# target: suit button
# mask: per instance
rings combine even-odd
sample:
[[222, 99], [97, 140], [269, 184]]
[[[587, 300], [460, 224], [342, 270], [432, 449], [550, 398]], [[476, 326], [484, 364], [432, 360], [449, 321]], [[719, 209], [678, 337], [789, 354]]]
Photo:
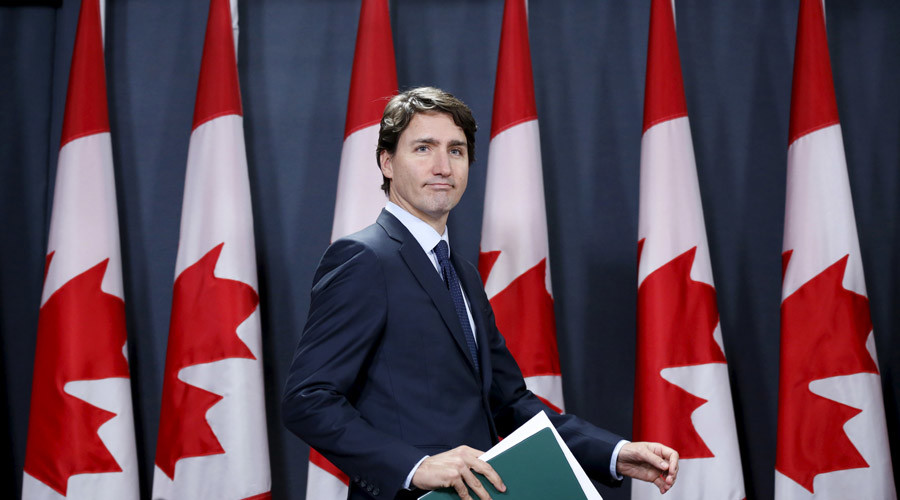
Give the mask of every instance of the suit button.
[[371, 491], [372, 495], [377, 496], [380, 492], [379, 488], [376, 487]]
[[353, 481], [354, 483], [358, 483], [360, 482], [360, 478], [358, 475], [353, 477]]
[[366, 488], [370, 493], [373, 491], [373, 487], [370, 483]]
[[367, 482], [364, 480], [363, 480], [359, 483], [361, 487], [365, 488], [367, 486]]

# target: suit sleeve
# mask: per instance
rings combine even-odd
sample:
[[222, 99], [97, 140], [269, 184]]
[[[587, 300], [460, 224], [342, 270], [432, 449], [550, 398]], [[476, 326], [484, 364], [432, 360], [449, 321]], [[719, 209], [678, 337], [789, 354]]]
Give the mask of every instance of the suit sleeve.
[[287, 428], [317, 450], [348, 475], [352, 481], [376, 486], [385, 497], [393, 498], [416, 463], [423, 457], [423, 453], [412, 446], [369, 425], [351, 403], [357, 379], [366, 375], [365, 367], [377, 353], [379, 341], [383, 333], [387, 310], [384, 273], [374, 252], [362, 243], [350, 240], [338, 240], [326, 251], [314, 278], [308, 319], [294, 356], [283, 396], [282, 417]]
[[507, 347], [504, 339], [496, 326], [493, 311], [487, 298], [481, 289], [480, 301], [489, 337], [492, 366], [492, 381], [490, 393], [490, 402], [497, 431], [500, 436], [508, 435], [539, 412], [544, 410], [567, 445], [589, 476], [611, 486], [619, 486], [622, 481], [610, 475], [610, 463], [613, 451], [622, 437], [594, 425], [574, 415], [557, 413], [546, 405], [527, 388], [519, 367]]

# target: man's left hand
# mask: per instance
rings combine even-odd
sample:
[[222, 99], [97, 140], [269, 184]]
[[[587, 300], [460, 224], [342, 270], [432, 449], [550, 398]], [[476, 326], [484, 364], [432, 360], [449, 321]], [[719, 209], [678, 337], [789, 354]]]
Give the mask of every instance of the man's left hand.
[[619, 452], [616, 465], [616, 469], [619, 474], [655, 484], [659, 489], [660, 493], [665, 493], [673, 486], [677, 476], [679, 455], [675, 450], [659, 443], [647, 442], [632, 442], [624, 445]]

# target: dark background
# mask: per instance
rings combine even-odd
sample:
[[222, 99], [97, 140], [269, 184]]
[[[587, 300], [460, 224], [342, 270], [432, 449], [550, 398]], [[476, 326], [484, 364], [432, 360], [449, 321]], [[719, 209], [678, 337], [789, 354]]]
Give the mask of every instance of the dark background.
[[[635, 340], [636, 256], [639, 160], [649, 0], [531, 0], [530, 9], [531, 46], [540, 123], [558, 332], [567, 410], [626, 436], [630, 436]], [[781, 250], [791, 77], [798, 4], [795, 0], [721, 1], [678, 0], [676, 16], [685, 84], [733, 393], [748, 499], [773, 497], [777, 400]], [[241, 3], [239, 59], [259, 267], [273, 496], [302, 500], [305, 489], [307, 447], [280, 425], [280, 394], [292, 353], [305, 320], [312, 274], [329, 239], [359, 7], [359, 0], [249, 0]], [[206, 1], [119, 0], [108, 2], [106, 63], [122, 244], [129, 342], [142, 492], [149, 497], [156, 438], [185, 165], [208, 5]], [[20, 495], [36, 330], [52, 190], [78, 2], [66, 0], [57, 8], [50, 2], [5, 2], [0, 11], [0, 430], [2, 461], [0, 481]], [[900, 464], [900, 264], [900, 206], [900, 3], [895, 0], [833, 0], [826, 5], [829, 42], [882, 377], [895, 474]], [[477, 258], [502, 0], [394, 0], [391, 15], [400, 87], [435, 84], [465, 99], [479, 120], [478, 154], [466, 196], [450, 218], [455, 249], [473, 261]], [[600, 491], [609, 500], [628, 498], [629, 485]]]

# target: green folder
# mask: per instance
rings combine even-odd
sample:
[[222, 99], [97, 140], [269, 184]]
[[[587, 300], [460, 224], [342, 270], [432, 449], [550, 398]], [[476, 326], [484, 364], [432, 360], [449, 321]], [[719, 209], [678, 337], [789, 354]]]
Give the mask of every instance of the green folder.
[[[479, 474], [475, 474], [493, 499], [522, 500], [587, 500], [581, 487], [550, 428], [544, 428], [505, 451], [487, 461], [501, 477], [507, 488], [505, 493], [498, 492], [488, 480]], [[420, 498], [424, 500], [459, 500], [459, 496], [453, 488], [447, 488], [430, 492]], [[470, 488], [470, 494], [474, 500], [478, 498]]]

